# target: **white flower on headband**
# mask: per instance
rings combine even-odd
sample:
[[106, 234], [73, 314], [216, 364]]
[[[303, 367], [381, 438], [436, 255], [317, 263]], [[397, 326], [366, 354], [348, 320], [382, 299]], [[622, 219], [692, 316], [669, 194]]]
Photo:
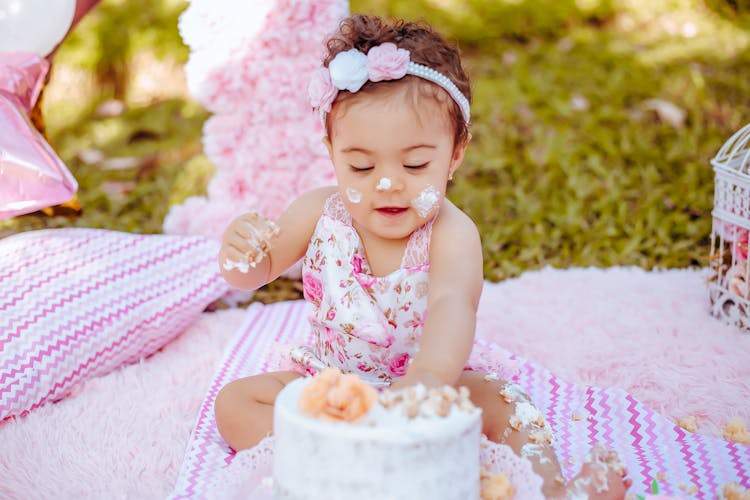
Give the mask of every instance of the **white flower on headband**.
[[353, 93], [358, 91], [368, 80], [368, 71], [367, 67], [368, 57], [357, 49], [353, 48], [349, 50], [338, 54], [330, 62], [328, 67], [330, 74], [331, 81], [336, 88], [340, 90], [347, 90]]

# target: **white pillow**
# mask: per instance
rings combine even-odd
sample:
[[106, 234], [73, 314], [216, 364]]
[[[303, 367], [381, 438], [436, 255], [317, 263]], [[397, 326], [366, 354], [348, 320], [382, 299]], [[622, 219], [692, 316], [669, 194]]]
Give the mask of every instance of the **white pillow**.
[[219, 274], [217, 260], [219, 243], [199, 236], [139, 235], [105, 230], [69, 228], [34, 231], [14, 235], [0, 240], [0, 419], [18, 415], [67, 395], [76, 384], [147, 356], [181, 333], [211, 303], [228, 290], [228, 286]]

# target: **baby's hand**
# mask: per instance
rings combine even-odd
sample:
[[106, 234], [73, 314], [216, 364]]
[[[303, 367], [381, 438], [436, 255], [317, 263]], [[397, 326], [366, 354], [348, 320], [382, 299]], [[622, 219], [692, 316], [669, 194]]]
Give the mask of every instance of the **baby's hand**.
[[243, 273], [247, 273], [251, 267], [255, 268], [267, 255], [270, 248], [270, 243], [273, 238], [277, 237], [280, 231], [277, 225], [272, 221], [256, 213], [252, 212], [241, 216], [232, 221], [224, 234], [222, 245], [225, 257], [222, 267], [228, 271], [236, 269]]

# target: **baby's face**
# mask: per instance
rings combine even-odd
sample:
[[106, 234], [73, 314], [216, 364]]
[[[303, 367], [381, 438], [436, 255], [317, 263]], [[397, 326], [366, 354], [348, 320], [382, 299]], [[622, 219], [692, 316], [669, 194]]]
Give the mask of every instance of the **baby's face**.
[[420, 99], [419, 114], [415, 112], [414, 105], [399, 95], [387, 96], [369, 96], [365, 99], [346, 103], [346, 108], [332, 115], [330, 139], [325, 140], [334, 165], [340, 192], [345, 204], [358, 228], [383, 239], [403, 239], [435, 215], [443, 201], [449, 177], [461, 163], [465, 147], [453, 148], [454, 130], [440, 104], [430, 99]]

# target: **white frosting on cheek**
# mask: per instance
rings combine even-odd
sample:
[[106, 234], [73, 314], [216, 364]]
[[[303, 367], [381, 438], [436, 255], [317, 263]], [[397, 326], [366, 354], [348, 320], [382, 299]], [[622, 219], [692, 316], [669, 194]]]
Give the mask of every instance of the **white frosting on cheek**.
[[437, 207], [440, 199], [440, 193], [437, 189], [430, 185], [421, 191], [417, 197], [411, 200], [411, 204], [416, 210], [420, 217], [426, 217], [433, 209]]
[[382, 177], [379, 181], [378, 185], [376, 186], [376, 190], [381, 191], [389, 190], [390, 189], [392, 184], [390, 179], [386, 177]]
[[358, 191], [355, 189], [348, 187], [350, 188], [346, 188], [345, 192], [348, 199], [351, 203], [357, 204], [361, 202], [362, 197], [362, 193]]

